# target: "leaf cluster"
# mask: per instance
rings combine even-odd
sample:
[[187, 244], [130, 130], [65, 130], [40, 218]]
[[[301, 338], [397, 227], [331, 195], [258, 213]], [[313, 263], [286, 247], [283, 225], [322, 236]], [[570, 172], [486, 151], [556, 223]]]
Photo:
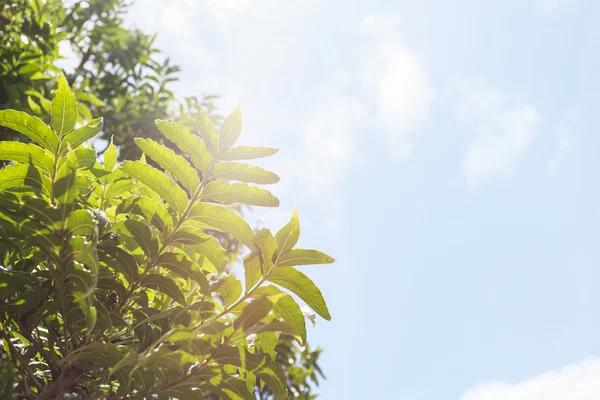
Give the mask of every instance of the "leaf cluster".
[[[75, 393], [84, 397], [116, 399], [155, 398], [198, 399], [217, 396], [222, 399], [253, 399], [256, 382], [279, 399], [287, 398], [288, 378], [276, 361], [279, 335], [288, 335], [302, 345], [306, 340], [305, 316], [296, 299], [300, 299], [324, 319], [332, 319], [320, 290], [297, 266], [330, 263], [335, 260], [320, 251], [296, 248], [300, 230], [297, 214], [275, 234], [265, 228], [255, 231], [232, 207], [241, 204], [276, 208], [280, 201], [269, 191], [256, 185], [275, 184], [279, 179], [277, 174], [243, 162], [275, 154], [276, 149], [236, 145], [243, 125], [239, 106], [216, 130], [206, 116], [199, 136], [180, 124], [158, 119], [155, 126], [179, 152], [148, 138], [134, 140], [143, 154], [139, 160], [118, 163], [118, 148], [111, 142], [100, 164], [94, 150], [84, 145], [104, 128], [101, 117], [82, 126], [78, 117], [77, 99], [62, 74], [51, 107], [50, 123], [16, 110], [0, 110], [0, 124], [29, 138], [33, 143], [0, 141], [0, 159], [11, 163], [0, 171], [0, 339], [11, 362], [6, 368], [14, 379], [6, 390], [44, 399]], [[208, 231], [231, 234], [249, 250], [243, 261], [244, 277], [228, 272], [226, 251]]]

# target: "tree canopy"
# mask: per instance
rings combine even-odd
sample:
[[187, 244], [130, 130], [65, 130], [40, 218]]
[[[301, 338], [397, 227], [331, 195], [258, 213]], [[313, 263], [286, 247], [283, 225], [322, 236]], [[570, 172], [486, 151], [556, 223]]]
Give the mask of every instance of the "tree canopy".
[[[117, 147], [111, 142], [100, 164], [93, 149], [83, 144], [103, 129], [101, 117], [78, 127], [77, 100], [64, 76], [60, 76], [48, 123], [17, 110], [0, 110], [0, 124], [29, 138], [33, 143], [0, 141], [0, 159], [12, 162], [0, 171], [0, 300], [0, 336], [9, 359], [6, 390], [49, 400], [67, 394], [106, 399], [159, 398], [195, 399], [216, 396], [222, 399], [255, 398], [256, 386], [281, 399], [287, 397], [289, 382], [276, 360], [278, 336], [289, 335], [301, 344], [306, 342], [305, 316], [294, 295], [327, 321], [332, 318], [321, 292], [297, 266], [332, 263], [334, 259], [319, 251], [295, 248], [301, 231], [295, 210], [289, 222], [274, 234], [268, 229], [255, 230], [231, 207], [236, 204], [276, 208], [280, 202], [270, 191], [251, 184], [267, 185], [279, 182], [277, 174], [239, 161], [268, 157], [278, 150], [264, 147], [236, 146], [242, 129], [241, 109], [236, 108], [217, 131], [206, 116], [200, 137], [182, 125], [165, 120], [155, 121], [159, 130], [187, 159], [149, 138], [135, 138], [134, 143], [144, 152], [139, 160], [117, 163]], [[210, 231], [226, 232], [241, 242], [249, 251], [243, 259], [244, 276], [229, 272], [226, 251]], [[154, 160], [161, 168], [151, 167], [146, 158]]]

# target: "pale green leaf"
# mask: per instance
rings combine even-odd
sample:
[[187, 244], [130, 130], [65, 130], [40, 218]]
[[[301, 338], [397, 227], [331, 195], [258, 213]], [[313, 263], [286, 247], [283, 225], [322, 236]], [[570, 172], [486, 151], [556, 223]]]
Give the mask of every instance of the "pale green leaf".
[[297, 249], [293, 249], [279, 258], [278, 265], [283, 267], [288, 266], [311, 265], [322, 264], [326, 264], [333, 263], [335, 259], [321, 252], [314, 250]]
[[231, 148], [238, 138], [241, 132], [242, 126], [241, 106], [238, 105], [234, 111], [226, 118], [222, 125], [221, 129], [219, 133], [219, 155]]
[[221, 155], [220, 159], [223, 161], [228, 161], [247, 160], [267, 157], [272, 155], [278, 152], [278, 149], [274, 148], [263, 147], [243, 146], [239, 146], [231, 148]]
[[144, 153], [152, 159], [165, 170], [169, 172], [192, 193], [196, 191], [200, 183], [200, 179], [196, 171], [182, 156], [178, 155], [172, 150], [150, 139], [135, 138], [135, 143]]
[[212, 158], [206, 147], [204, 141], [199, 137], [195, 135], [187, 128], [181, 125], [165, 120], [156, 120], [156, 124], [158, 128], [163, 134], [166, 137], [178, 146], [183, 152], [188, 154], [193, 164], [204, 173], [209, 169], [212, 161]]
[[274, 173], [255, 166], [234, 162], [221, 162], [214, 166], [210, 174], [211, 178], [223, 180], [233, 180], [242, 182], [262, 184], [273, 184], [279, 182], [279, 176]]
[[295, 207], [292, 216], [290, 222], [278, 231], [275, 237], [278, 245], [278, 255], [279, 259], [291, 250], [296, 244], [299, 238], [300, 232], [300, 228], [298, 216]]
[[52, 125], [54, 129], [61, 137], [71, 131], [72, 131], [76, 124], [78, 112], [76, 99], [71, 91], [68, 83], [64, 75], [62, 72], [59, 78], [58, 87], [55, 93], [55, 96], [52, 102], [52, 110], [51, 114], [52, 120]]
[[215, 181], [207, 184], [202, 193], [202, 198], [204, 199], [217, 201], [225, 203], [239, 203], [258, 206], [275, 207], [279, 206], [279, 202], [278, 198], [272, 195], [269, 191], [246, 185], [242, 183], [236, 183], [232, 184]]
[[61, 145], [61, 152], [67, 149], [67, 145], [70, 145], [71, 148], [75, 149], [88, 140], [94, 137], [102, 130], [103, 124], [103, 118], [97, 118], [92, 120], [86, 125], [79, 128], [74, 131], [69, 133], [65, 136]]
[[293, 292], [305, 302], [310, 307], [322, 317], [327, 320], [331, 320], [331, 316], [329, 312], [325, 301], [320, 291], [312, 281], [304, 274], [291, 267], [279, 267], [272, 270], [268, 278], [268, 280]]
[[113, 171], [117, 161], [117, 149], [113, 142], [113, 138], [112, 137], [110, 143], [103, 155], [103, 165], [105, 170], [108, 171]]
[[186, 193], [174, 182], [163, 173], [157, 169], [137, 161], [127, 161], [120, 164], [121, 169], [151, 189], [159, 195], [178, 212], [183, 212], [187, 205], [188, 201]]
[[23, 163], [31, 163], [41, 169], [49, 175], [50, 175], [53, 167], [53, 159], [43, 148], [37, 145], [10, 141], [0, 142], [0, 160], [9, 161], [15, 161]]
[[31, 139], [43, 147], [55, 153], [57, 151], [59, 142], [58, 138], [54, 131], [37, 117], [31, 116], [24, 112], [12, 110], [0, 110], [0, 125], [10, 128], [23, 134]]
[[193, 205], [189, 214], [189, 219], [196, 220], [230, 234], [244, 244], [252, 251], [255, 247], [253, 240], [254, 233], [251, 228], [242, 217], [232, 211], [228, 210], [222, 206], [204, 202], [198, 202]]

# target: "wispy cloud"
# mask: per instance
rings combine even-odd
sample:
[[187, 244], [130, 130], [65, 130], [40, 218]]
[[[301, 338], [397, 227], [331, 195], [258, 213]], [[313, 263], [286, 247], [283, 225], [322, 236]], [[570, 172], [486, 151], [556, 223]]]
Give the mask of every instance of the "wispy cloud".
[[361, 33], [374, 37], [374, 44], [371, 51], [364, 57], [361, 72], [361, 82], [368, 98], [375, 106], [374, 108], [380, 130], [386, 142], [386, 148], [392, 159], [399, 160], [406, 158], [411, 152], [413, 148], [413, 136], [421, 130], [428, 119], [431, 105], [435, 97], [435, 91], [429, 79], [425, 64], [417, 52], [403, 45], [394, 30], [395, 21], [387, 17], [371, 17], [365, 18], [361, 25]]
[[596, 400], [600, 398], [600, 358], [593, 358], [582, 362], [569, 365], [557, 371], [549, 371], [516, 384], [509, 384], [497, 381], [482, 383], [468, 390], [461, 396], [460, 400], [564, 400]]
[[513, 166], [526, 152], [532, 143], [538, 132], [538, 127], [541, 117], [533, 106], [520, 104], [494, 87], [482, 78], [470, 78], [457, 81], [458, 102], [457, 111], [459, 119], [464, 125], [475, 131], [476, 136], [469, 144], [462, 160], [462, 171], [469, 182], [475, 184], [485, 183], [509, 171]]

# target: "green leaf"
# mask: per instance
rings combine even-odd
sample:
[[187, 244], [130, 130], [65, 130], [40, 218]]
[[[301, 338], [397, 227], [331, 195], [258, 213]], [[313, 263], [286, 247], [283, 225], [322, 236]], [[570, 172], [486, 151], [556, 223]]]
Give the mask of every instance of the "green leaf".
[[241, 132], [242, 127], [241, 106], [238, 105], [234, 111], [226, 118], [222, 125], [221, 129], [219, 133], [219, 154], [221, 154], [229, 149], [235, 143], [239, 136]]
[[52, 125], [56, 132], [58, 132], [61, 137], [71, 131], [75, 126], [77, 119], [77, 102], [75, 97], [71, 91], [68, 83], [64, 75], [62, 72], [59, 78], [58, 87], [55, 93], [55, 96], [52, 102]]
[[262, 332], [257, 334], [257, 337], [262, 351], [270, 356], [274, 361], [277, 354], [275, 348], [278, 342], [278, 338], [276, 332]]
[[261, 265], [260, 259], [258, 255], [259, 254], [251, 253], [244, 258], [245, 279], [245, 283], [246, 291], [247, 292], [257, 284], [262, 276]]
[[242, 293], [242, 286], [241, 284], [234, 275], [229, 275], [212, 285], [211, 290], [218, 293], [222, 296], [224, 303], [225, 308], [230, 305], [235, 301], [239, 299]]
[[193, 164], [203, 172], [208, 171], [212, 161], [212, 157], [208, 151], [204, 142], [201, 138], [195, 135], [187, 128], [181, 125], [165, 120], [156, 120], [156, 124], [158, 128], [163, 134], [166, 137], [178, 146], [183, 152], [188, 154]]
[[206, 115], [204, 112], [201, 112], [199, 117], [200, 121], [199, 126], [199, 135], [203, 140], [211, 154], [216, 157], [218, 156], [218, 145], [219, 139], [217, 134], [214, 130], [212, 122]]
[[113, 138], [111, 138], [110, 144], [104, 153], [103, 158], [103, 165], [105, 170], [108, 171], [113, 171], [117, 161], [117, 149], [113, 142]]
[[179, 287], [177, 285], [173, 280], [162, 275], [153, 273], [148, 275], [142, 279], [141, 286], [157, 290], [162, 293], [167, 295], [179, 303], [184, 306], [186, 305], [185, 298]]
[[261, 158], [270, 156], [278, 152], [279, 149], [273, 148], [263, 147], [241, 146], [231, 148], [221, 155], [220, 159], [223, 161], [228, 161], [247, 160]]
[[[170, 231], [173, 227], [173, 220], [165, 208], [148, 197], [140, 196], [132, 196], [119, 203], [115, 212], [116, 214], [129, 213], [141, 216], [164, 234]], [[115, 186], [122, 182], [126, 190], [131, 187], [131, 180], [125, 179], [127, 180], [121, 180], [110, 186], [107, 192], [107, 198], [111, 198], [114, 197]]]
[[244, 369], [256, 375], [266, 383], [273, 392], [276, 398], [281, 399], [287, 398], [287, 392], [284, 384], [285, 380], [281, 368], [276, 364], [269, 360], [265, 354], [252, 354], [244, 347], [225, 347], [220, 349], [214, 357], [215, 362], [223, 364], [233, 365]]
[[88, 102], [89, 103], [94, 105], [98, 107], [102, 107], [105, 106], [105, 103], [97, 97], [89, 93], [81, 92], [76, 92], [75, 95], [78, 101]]
[[224, 249], [219, 244], [216, 238], [206, 234], [199, 229], [188, 226], [186, 226], [179, 229], [173, 237], [174, 244], [180, 243], [189, 246], [208, 259], [215, 268], [218, 273], [224, 272], [227, 262]]
[[299, 238], [300, 230], [299, 221], [297, 213], [295, 208], [294, 208], [292, 217], [289, 223], [277, 232], [275, 238], [277, 242], [279, 251], [278, 254], [279, 260], [284, 255], [290, 251], [296, 244]]
[[61, 153], [67, 149], [67, 145], [70, 145], [74, 149], [78, 147], [85, 142], [90, 139], [94, 137], [102, 130], [103, 124], [103, 118], [97, 118], [92, 120], [86, 125], [79, 128], [74, 131], [67, 134], [64, 138], [61, 144]]
[[188, 199], [185, 193], [175, 182], [170, 179], [163, 173], [157, 169], [137, 161], [126, 161], [120, 164], [121, 169], [154, 191], [160, 196], [180, 214], [187, 207]]
[[331, 316], [321, 292], [312, 281], [307, 276], [291, 267], [278, 267], [273, 270], [268, 277], [268, 280], [291, 291], [301, 298], [309, 306], [322, 317], [327, 320], [331, 320]]
[[37, 145], [10, 141], [0, 142], [0, 160], [11, 161], [15, 161], [23, 163], [31, 163], [45, 172], [50, 176], [53, 166], [53, 160], [47, 152], [42, 148]]
[[58, 148], [58, 138], [54, 131], [38, 118], [27, 114], [28, 113], [12, 110], [0, 110], [0, 125], [10, 128], [23, 134], [31, 139], [43, 147], [55, 153]]
[[290, 266], [308, 265], [325, 264], [333, 263], [335, 259], [321, 252], [314, 250], [296, 249], [292, 249], [286, 254], [279, 258], [278, 265], [283, 267]]
[[96, 159], [96, 150], [94, 149], [83, 148], [79, 148], [74, 150], [77, 161], [80, 168], [89, 168], [95, 163]]
[[261, 269], [263, 273], [267, 273], [271, 268], [273, 266], [275, 255], [278, 249], [276, 240], [268, 229], [263, 228], [256, 234], [255, 241], [260, 251], [259, 255], [261, 260]]
[[273, 307], [273, 303], [269, 299], [265, 297], [260, 297], [246, 305], [237, 319], [235, 320], [233, 325], [235, 329], [242, 329], [250, 327], [255, 325], [268, 315]]
[[125, 231], [131, 235], [141, 248], [148, 257], [152, 257], [157, 253], [159, 246], [158, 241], [154, 238], [150, 229], [147, 225], [139, 221], [130, 219], [123, 222], [123, 226], [125, 227]]
[[279, 176], [274, 173], [261, 168], [245, 164], [233, 162], [221, 162], [214, 166], [211, 172], [211, 178], [223, 180], [233, 180], [242, 182], [262, 184], [273, 184], [279, 182]]
[[[117, 270], [123, 273], [127, 278], [130, 281], [136, 280], [138, 275], [138, 267], [135, 258], [131, 254], [119, 247], [111, 247], [106, 249], [100, 254], [104, 262], [112, 267], [117, 267]], [[110, 259], [107, 257], [110, 256]]]
[[202, 198], [204, 199], [217, 201], [225, 203], [240, 203], [248, 205], [275, 207], [279, 206], [279, 200], [268, 191], [254, 187], [241, 183], [230, 184], [223, 182], [214, 181], [206, 185], [202, 193]]
[[183, 255], [174, 253], [167, 252], [160, 255], [156, 261], [156, 265], [167, 269], [184, 278], [185, 279], [190, 278], [199, 284], [202, 293], [207, 293], [209, 288], [208, 282], [206, 277], [196, 264]]
[[228, 210], [222, 206], [204, 202], [198, 202], [193, 205], [189, 214], [190, 219], [199, 221], [205, 224], [216, 228], [230, 234], [244, 244], [252, 251], [255, 247], [253, 240], [254, 233], [251, 228], [242, 217], [232, 211]]
[[78, 168], [77, 157], [74, 152], [69, 152], [66, 157], [66, 160], [58, 170], [53, 187], [53, 196], [60, 204], [70, 204], [75, 200], [79, 193], [77, 186], [75, 185], [77, 166]]
[[32, 188], [41, 190], [47, 186], [47, 184], [37, 167], [26, 164], [19, 164], [17, 165], [7, 166], [2, 169], [0, 175], [0, 189], [3, 189], [11, 187], [24, 186], [28, 186]]
[[135, 138], [135, 143], [142, 151], [156, 162], [165, 170], [169, 172], [193, 194], [201, 183], [197, 172], [182, 156], [178, 155], [172, 150], [150, 139]]
[[290, 295], [281, 291], [281, 290], [274, 286], [262, 286], [254, 291], [254, 296], [268, 295], [272, 296], [276, 296], [274, 301], [273, 312], [280, 318], [290, 325], [297, 335], [301, 345], [306, 342], [306, 323], [304, 315], [300, 307]]
[[84, 209], [79, 209], [81, 210], [76, 210], [70, 213], [67, 218], [66, 228], [69, 230], [70, 235], [81, 236], [88, 236], [93, 235], [95, 238], [98, 234], [97, 229], [97, 223], [92, 212]]
[[30, 97], [32, 96], [27, 96], [27, 101], [29, 106], [33, 113], [38, 114], [38, 115], [41, 114], [41, 107]]

